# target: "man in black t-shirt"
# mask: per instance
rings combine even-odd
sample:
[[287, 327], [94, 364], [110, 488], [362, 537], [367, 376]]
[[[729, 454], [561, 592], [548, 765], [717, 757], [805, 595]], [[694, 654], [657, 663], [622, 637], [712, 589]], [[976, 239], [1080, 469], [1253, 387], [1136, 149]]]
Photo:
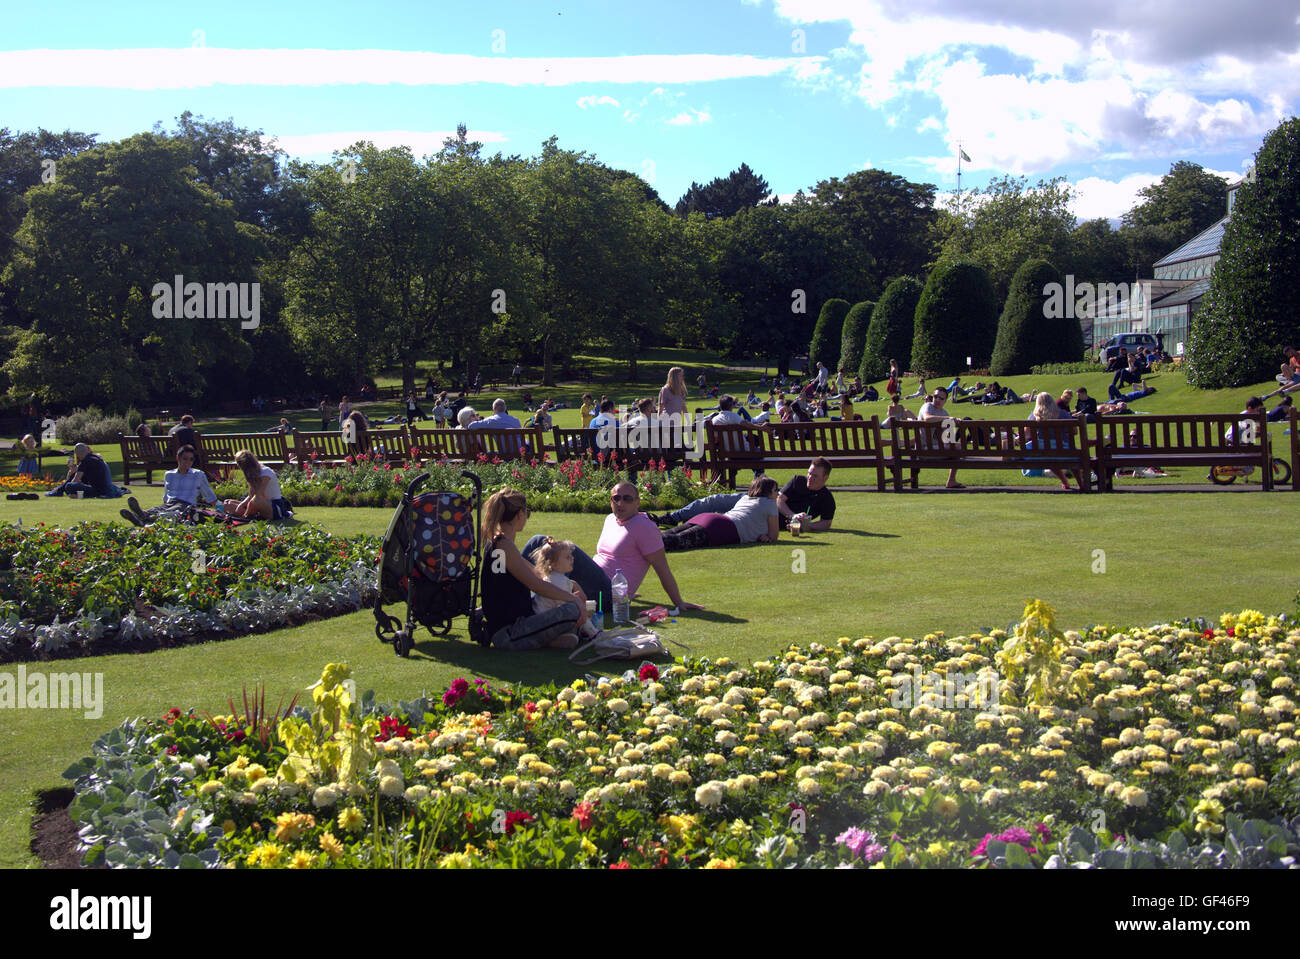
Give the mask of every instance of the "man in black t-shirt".
[[62, 484], [46, 493], [47, 496], [76, 495], [79, 491], [86, 496], [101, 497], [109, 495], [113, 488], [108, 466], [100, 456], [92, 452], [86, 444], [78, 443], [73, 450], [77, 463], [69, 469], [69, 475]]
[[782, 529], [788, 528], [790, 520], [795, 516], [803, 516], [803, 531], [825, 531], [831, 528], [835, 507], [834, 497], [825, 486], [831, 471], [831, 463], [823, 457], [819, 457], [810, 464], [806, 476], [795, 477], [779, 492], [778, 503]]

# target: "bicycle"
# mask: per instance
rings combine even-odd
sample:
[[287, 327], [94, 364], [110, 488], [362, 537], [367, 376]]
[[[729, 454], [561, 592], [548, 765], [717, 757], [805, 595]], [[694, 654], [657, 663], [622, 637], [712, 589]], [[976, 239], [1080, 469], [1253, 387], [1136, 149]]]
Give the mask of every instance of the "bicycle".
[[[1249, 477], [1256, 467], [1226, 466], [1213, 466], [1207, 478], [1217, 485], [1230, 485], [1239, 477]], [[1290, 482], [1293, 470], [1288, 462], [1280, 458], [1274, 457], [1271, 462], [1273, 481], [1275, 487]]]

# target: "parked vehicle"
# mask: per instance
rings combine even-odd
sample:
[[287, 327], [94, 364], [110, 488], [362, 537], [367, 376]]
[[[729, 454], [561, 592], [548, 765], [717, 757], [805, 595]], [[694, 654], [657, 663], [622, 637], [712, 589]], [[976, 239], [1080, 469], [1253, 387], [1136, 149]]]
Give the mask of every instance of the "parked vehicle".
[[1099, 348], [1098, 361], [1102, 366], [1106, 366], [1112, 358], [1118, 355], [1120, 348], [1124, 348], [1130, 353], [1136, 352], [1140, 348], [1147, 348], [1162, 352], [1162, 334], [1140, 333], [1126, 333], [1114, 336], [1109, 339]]

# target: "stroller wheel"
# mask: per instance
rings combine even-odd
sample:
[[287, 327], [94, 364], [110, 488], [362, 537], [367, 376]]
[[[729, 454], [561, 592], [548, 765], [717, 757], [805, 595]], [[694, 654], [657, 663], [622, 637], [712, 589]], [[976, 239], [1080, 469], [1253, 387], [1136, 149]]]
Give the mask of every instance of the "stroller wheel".
[[447, 635], [450, 631], [452, 624], [452, 620], [444, 620], [438, 628], [430, 627], [431, 634], [441, 636]]
[[410, 652], [413, 647], [413, 642], [410, 632], [406, 630], [400, 630], [395, 635], [393, 639], [393, 643], [396, 654], [402, 657], [408, 657]]

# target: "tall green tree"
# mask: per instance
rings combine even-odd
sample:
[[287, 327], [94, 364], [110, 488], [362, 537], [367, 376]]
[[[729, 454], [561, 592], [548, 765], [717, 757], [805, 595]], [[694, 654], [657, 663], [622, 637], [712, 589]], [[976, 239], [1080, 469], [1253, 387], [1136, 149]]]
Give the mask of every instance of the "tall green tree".
[[833, 220], [842, 226], [851, 245], [866, 257], [874, 289], [880, 290], [889, 279], [898, 276], [921, 274], [937, 253], [940, 237], [936, 230], [938, 216], [934, 204], [936, 187], [931, 184], [915, 183], [882, 170], [870, 169], [817, 182], [808, 199], [810, 203], [827, 211]]
[[843, 324], [851, 305], [846, 299], [833, 298], [825, 301], [818, 315], [808, 353], [810, 366], [815, 368], [816, 363], [821, 362], [830, 370], [836, 370], [842, 344]]
[[139, 134], [121, 142], [103, 145], [62, 160], [55, 181], [33, 187], [26, 195], [29, 210], [16, 236], [17, 249], [5, 275], [27, 325], [5, 367], [16, 393], [38, 392], [51, 402], [100, 404], [122, 407], [164, 394], [198, 395], [217, 370], [246, 366], [252, 353], [237, 318], [155, 317], [153, 287], [181, 275], [190, 283], [257, 283], [257, 261], [263, 250], [259, 229], [238, 222], [231, 205], [197, 182], [184, 145], [155, 135]]
[[771, 196], [770, 185], [743, 162], [740, 167], [725, 177], [718, 177], [702, 186], [694, 181], [676, 205], [675, 211], [680, 217], [695, 212], [703, 214], [706, 219], [725, 218], [732, 216], [741, 210], [763, 205], [772, 206], [777, 204], [776, 198]]
[[[1078, 362], [1084, 348], [1080, 324], [1071, 309], [1053, 309], [1050, 293], [1063, 288], [1062, 275], [1046, 260], [1030, 260], [1023, 264], [1012, 279], [1011, 288], [999, 321], [990, 370], [995, 377], [1029, 373], [1031, 366], [1055, 362]], [[1055, 306], [1062, 301], [1058, 294]]]
[[1233, 387], [1270, 378], [1282, 360], [1282, 349], [1300, 342], [1300, 327], [1295, 308], [1300, 301], [1300, 118], [1293, 117], [1269, 132], [1256, 156], [1252, 173], [1237, 191], [1232, 217], [1226, 227], [1220, 253], [1203, 306], [1191, 319], [1188, 379], [1195, 386], [1206, 389]]
[[989, 359], [993, 350], [998, 314], [996, 293], [987, 271], [977, 263], [965, 261], [950, 261], [939, 264], [928, 278], [917, 305], [911, 359], [913, 368], [919, 372], [947, 374], [965, 370], [968, 356], [975, 367], [982, 367]]
[[875, 304], [873, 301], [861, 301], [851, 307], [845, 317], [842, 330], [841, 345], [837, 368], [842, 369], [848, 374], [852, 374], [859, 370], [862, 361], [864, 345]]
[[901, 371], [913, 368], [911, 359], [916, 309], [922, 292], [922, 284], [913, 277], [898, 277], [889, 284], [872, 311], [864, 343], [859, 373], [865, 385], [887, 377], [890, 359], [898, 360]]
[[1012, 275], [1026, 259], [1041, 258], [1054, 262], [1066, 262], [1076, 220], [1069, 207], [1075, 193], [1063, 176], [1041, 181], [1031, 187], [1026, 178], [1007, 176], [990, 182], [987, 187], [966, 192], [954, 211], [956, 218], [948, 222], [950, 231], [944, 241], [940, 262], [967, 260], [979, 264], [989, 273], [999, 302], [1004, 301]]

